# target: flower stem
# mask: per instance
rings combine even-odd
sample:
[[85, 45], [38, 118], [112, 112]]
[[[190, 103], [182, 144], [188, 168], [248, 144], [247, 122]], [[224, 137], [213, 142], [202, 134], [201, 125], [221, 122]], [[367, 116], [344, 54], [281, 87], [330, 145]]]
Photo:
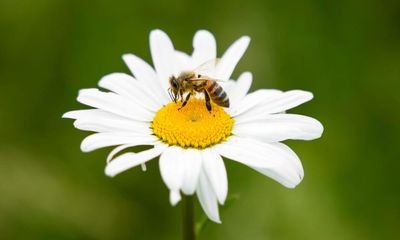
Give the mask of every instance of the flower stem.
[[193, 196], [185, 196], [184, 194], [182, 202], [182, 207], [183, 213], [182, 211], [183, 227], [183, 240], [194, 240], [196, 239], [195, 232], [194, 209]]

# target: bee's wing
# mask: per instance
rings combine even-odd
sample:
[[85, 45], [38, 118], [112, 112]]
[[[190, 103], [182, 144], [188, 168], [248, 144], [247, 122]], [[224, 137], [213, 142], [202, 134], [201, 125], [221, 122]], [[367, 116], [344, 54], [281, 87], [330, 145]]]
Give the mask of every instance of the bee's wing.
[[220, 79], [216, 79], [205, 76], [203, 76], [199, 78], [194, 78], [188, 79], [186, 80], [192, 82], [199, 81], [210, 81], [223, 82], [227, 82], [225, 81]]
[[219, 58], [213, 58], [215, 59], [211, 59], [203, 63], [194, 69], [193, 71], [198, 74], [205, 75], [212, 75], [214, 72], [216, 67], [220, 60]]

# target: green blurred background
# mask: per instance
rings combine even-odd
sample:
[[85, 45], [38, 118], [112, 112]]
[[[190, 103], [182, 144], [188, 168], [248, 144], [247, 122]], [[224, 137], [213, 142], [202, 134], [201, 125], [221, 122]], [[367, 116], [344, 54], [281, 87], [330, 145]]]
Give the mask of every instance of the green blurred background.
[[227, 161], [230, 194], [239, 194], [239, 199], [230, 207], [221, 209], [222, 225], [208, 224], [201, 239], [400, 239], [400, 153], [399, 149], [400, 93], [400, 1], [356, 0], [324, 1], [320, 0], [285, 1], [172, 1], [144, 1], [122, 0], [105, 1], [53, 0], [0, 0], [0, 239], [179, 239], [181, 230], [180, 206], [171, 207], [168, 200], [168, 192], [160, 177], [157, 161], [151, 161], [145, 174], [138, 168], [126, 172], [114, 178], [108, 178], [103, 173], [108, 149], [86, 154], [79, 150], [80, 141], [88, 134], [74, 129], [70, 120], [61, 119], [62, 113], [68, 110], [84, 108], [75, 101], [79, 88], [95, 87], [101, 76], [113, 72], [128, 72], [120, 57], [125, 53], [134, 53], [151, 62], [147, 36], [153, 28], [161, 28], [171, 36], [176, 48], [191, 52], [191, 41], [196, 30], [203, 28], [212, 31], [217, 38], [219, 55], [238, 37], [246, 34], [253, 38], [250, 47], [234, 73], [234, 79], [243, 71], [251, 70], [256, 78], [252, 88], [304, 89], [314, 92], [314, 100], [292, 111], [315, 117], [325, 125], [325, 131], [321, 139], [310, 142], [287, 142], [301, 157], [305, 170], [305, 180], [294, 190], [288, 190], [271, 180], [239, 164]]

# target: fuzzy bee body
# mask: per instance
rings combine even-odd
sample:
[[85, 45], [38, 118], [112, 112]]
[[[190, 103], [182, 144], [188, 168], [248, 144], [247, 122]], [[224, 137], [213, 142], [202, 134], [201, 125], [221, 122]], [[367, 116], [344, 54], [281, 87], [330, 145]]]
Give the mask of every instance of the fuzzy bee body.
[[[207, 108], [210, 113], [212, 109], [211, 105], [211, 101], [220, 106], [225, 107], [229, 107], [229, 99], [226, 93], [223, 89], [217, 82], [217, 80], [211, 78], [197, 73], [194, 71], [184, 71], [177, 77], [171, 76], [169, 80], [170, 84], [170, 92], [171, 98], [176, 102], [179, 98], [183, 103], [181, 109], [186, 105], [191, 96], [197, 93], [203, 93], [205, 97], [205, 103]], [[187, 92], [186, 98], [184, 100], [184, 96]]]
[[220, 85], [214, 80], [209, 80], [205, 82], [204, 83], [204, 88], [207, 92], [213, 102], [220, 106], [228, 108], [230, 104], [229, 103], [229, 99], [226, 93]]

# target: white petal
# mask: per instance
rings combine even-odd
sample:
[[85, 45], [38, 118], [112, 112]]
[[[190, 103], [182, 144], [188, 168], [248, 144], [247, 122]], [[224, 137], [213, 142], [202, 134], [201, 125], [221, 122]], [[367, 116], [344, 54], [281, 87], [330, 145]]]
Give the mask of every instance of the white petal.
[[293, 90], [285, 92], [278, 94], [262, 94], [259, 99], [259, 101], [255, 104], [249, 105], [245, 105], [251, 101], [250, 96], [251, 94], [247, 95], [238, 108], [240, 110], [236, 113], [239, 114], [245, 112], [250, 115], [264, 114], [269, 113], [279, 113], [295, 107], [304, 103], [312, 99], [313, 97], [312, 93], [306, 91], [298, 90]]
[[86, 131], [101, 132], [120, 132], [127, 131], [133, 133], [142, 134], [146, 134], [150, 135], [152, 132], [149, 127], [149, 123], [135, 121], [130, 122], [126, 121], [118, 121], [113, 120], [105, 121], [101, 121], [93, 119], [79, 119], [74, 122], [74, 126], [78, 129]]
[[160, 158], [159, 163], [160, 170], [161, 176], [163, 180], [167, 186], [171, 191], [179, 191], [182, 186], [184, 175], [185, 165], [183, 157], [183, 153], [182, 148], [175, 146], [170, 146], [163, 152]]
[[142, 163], [141, 166], [142, 171], [146, 171], [147, 169], [146, 164], [144, 163]]
[[175, 57], [175, 53], [173, 45], [170, 39], [167, 34], [160, 30], [153, 30], [150, 34], [150, 48], [153, 61], [158, 77], [159, 81], [161, 84], [163, 90], [167, 91], [168, 87], [168, 80], [171, 75], [176, 74]]
[[214, 36], [209, 32], [205, 30], [201, 30], [197, 31], [193, 39], [193, 52], [192, 56], [193, 62], [193, 67], [195, 68], [208, 61], [216, 58], [216, 42]]
[[320, 122], [313, 118], [301, 115], [293, 114], [270, 114], [257, 119], [257, 117], [250, 121], [241, 122], [239, 118], [234, 126], [233, 133], [238, 136], [253, 138], [266, 142], [277, 142], [289, 139], [308, 140], [312, 140], [321, 137], [324, 128]]
[[133, 83], [137, 80], [131, 76], [127, 74], [123, 73], [112, 73], [102, 77], [99, 82], [99, 86], [114, 92], [120, 95], [131, 98], [135, 96], [135, 94], [130, 91], [132, 87], [131, 83]]
[[158, 156], [165, 150], [167, 146], [163, 144], [159, 145], [158, 145], [153, 148], [137, 153], [126, 153], [121, 155], [116, 158], [107, 165], [105, 169], [105, 174], [112, 177], [122, 172], [134, 167], [142, 164]]
[[295, 164], [296, 159], [294, 159], [293, 152], [288, 152], [280, 146], [277, 146], [273, 144], [263, 143], [255, 140], [236, 137], [230, 137], [228, 142], [218, 145], [215, 148], [219, 153], [225, 157], [247, 165], [252, 168], [257, 170], [277, 181], [288, 188], [294, 188], [302, 179], [303, 172], [299, 170], [298, 164]]
[[304, 170], [301, 162], [299, 158], [295, 152], [290, 148], [286, 145], [282, 143], [276, 142], [278, 143], [271, 143], [271, 145], [273, 145], [278, 148], [282, 149], [282, 153], [283, 152], [286, 154], [288, 154], [287, 160], [292, 162], [292, 163], [296, 168], [296, 169], [299, 174], [301, 179], [304, 177]]
[[131, 121], [131, 119], [125, 118], [115, 114], [98, 109], [86, 109], [84, 110], [75, 110], [64, 113], [62, 117], [64, 118], [75, 119], [89, 119], [104, 118], [106, 119], [113, 118]]
[[249, 72], [243, 72], [239, 77], [237, 81], [232, 90], [228, 94], [230, 102], [230, 108], [235, 108], [244, 98], [249, 90], [252, 83], [252, 74]]
[[135, 79], [131, 76], [123, 73], [113, 73], [103, 77], [99, 82], [99, 86], [114, 92], [133, 101], [141, 106], [154, 112], [160, 108], [160, 104], [156, 100], [152, 93], [146, 90], [151, 85], [148, 83], [140, 82]]
[[192, 64], [192, 58], [187, 54], [183, 52], [179, 51], [176, 50], [175, 53], [176, 65], [176, 69], [177, 67], [178, 72], [190, 70], [193, 70], [194, 68]]
[[228, 184], [227, 175], [224, 163], [222, 157], [211, 149], [205, 149], [202, 151], [203, 161], [203, 168], [216, 194], [218, 200], [220, 204], [224, 203], [226, 199], [228, 191]]
[[154, 116], [152, 113], [136, 103], [114, 93], [110, 92], [102, 92], [97, 89], [84, 89], [79, 91], [79, 94], [77, 99], [80, 103], [96, 108], [113, 113], [118, 115], [136, 120], [143, 121], [151, 121]]
[[282, 91], [274, 89], [261, 89], [253, 92], [247, 95], [243, 98], [241, 102], [240, 102], [234, 107], [236, 108], [231, 110], [231, 115], [235, 117], [252, 109], [256, 108], [256, 106], [262, 106], [266, 101], [270, 100], [270, 101], [279, 96], [282, 94]]
[[85, 110], [80, 110], [72, 111], [68, 112], [63, 115], [64, 118], [78, 119], [74, 122], [74, 126], [78, 129], [87, 131], [104, 132], [121, 132], [126, 131], [134, 133], [143, 134], [151, 134], [150, 123], [146, 122], [137, 121], [116, 115], [115, 114], [98, 109], [89, 109]]
[[84, 152], [89, 152], [98, 149], [106, 147], [127, 144], [146, 145], [158, 139], [155, 136], [151, 135], [136, 134], [126, 133], [110, 133], [106, 132], [104, 133], [97, 133], [90, 135], [83, 140], [81, 144], [81, 150]]
[[234, 69], [246, 50], [249, 44], [250, 40], [251, 39], [247, 36], [243, 36], [237, 40], [226, 50], [217, 66], [216, 74], [216, 78], [223, 80], [227, 80], [231, 78], [230, 77]]
[[174, 190], [172, 191], [171, 189], [170, 194], [170, 202], [172, 206], [174, 206], [181, 200], [181, 196], [179, 191]]
[[197, 195], [201, 206], [208, 217], [208, 218], [217, 223], [221, 223], [219, 215], [218, 205], [218, 201], [215, 193], [214, 192], [212, 187], [204, 171], [201, 171], [200, 173], [198, 186], [197, 187]]
[[261, 168], [249, 167], [264, 175], [268, 177], [273, 179], [281, 184], [286, 187], [292, 189], [294, 188], [300, 183], [301, 179], [288, 179], [287, 177], [283, 177], [281, 174], [276, 171], [269, 169], [263, 169]]
[[192, 195], [195, 191], [197, 185], [202, 163], [202, 159], [201, 154], [197, 149], [188, 148], [190, 149], [183, 150], [183, 159], [185, 167], [184, 173], [184, 177], [183, 181], [182, 190], [186, 195]]
[[[258, 155], [259, 153], [254, 152], [247, 148], [250, 144], [250, 140], [241, 138], [236, 136], [232, 136], [228, 138], [228, 141], [217, 145], [214, 148], [219, 154], [227, 158], [234, 160], [243, 164], [261, 168], [267, 168], [271, 166], [271, 162], [266, 160]], [[274, 150], [269, 150], [271, 151], [270, 155], [274, 154]], [[265, 149], [268, 150], [269, 148]]]
[[139, 82], [148, 83], [149, 88], [148, 90], [152, 95], [161, 105], [167, 103], [169, 100], [168, 95], [162, 87], [158, 80], [158, 76], [152, 67], [147, 63], [140, 58], [132, 54], [123, 54], [123, 59], [130, 70]]
[[235, 90], [237, 83], [238, 82], [233, 80], [229, 80], [227, 81], [219, 82], [219, 84], [227, 93], [230, 98], [231, 96]]
[[157, 83], [157, 75], [153, 68], [146, 62], [140, 58], [133, 54], [124, 54], [122, 57], [125, 63], [129, 69], [138, 81], [144, 82], [148, 82]]
[[[128, 148], [137, 146], [141, 145], [156, 145], [157, 141], [157, 139], [155, 138], [153, 139], [147, 139], [147, 141], [146, 143], [146, 139], [142, 139], [142, 141], [138, 141], [135, 143], [121, 145], [113, 149], [109, 154], [107, 158], [107, 163], [108, 163], [113, 159], [115, 155], [124, 150]], [[142, 170], [146, 172], [146, 168], [145, 164], [142, 164]]]

